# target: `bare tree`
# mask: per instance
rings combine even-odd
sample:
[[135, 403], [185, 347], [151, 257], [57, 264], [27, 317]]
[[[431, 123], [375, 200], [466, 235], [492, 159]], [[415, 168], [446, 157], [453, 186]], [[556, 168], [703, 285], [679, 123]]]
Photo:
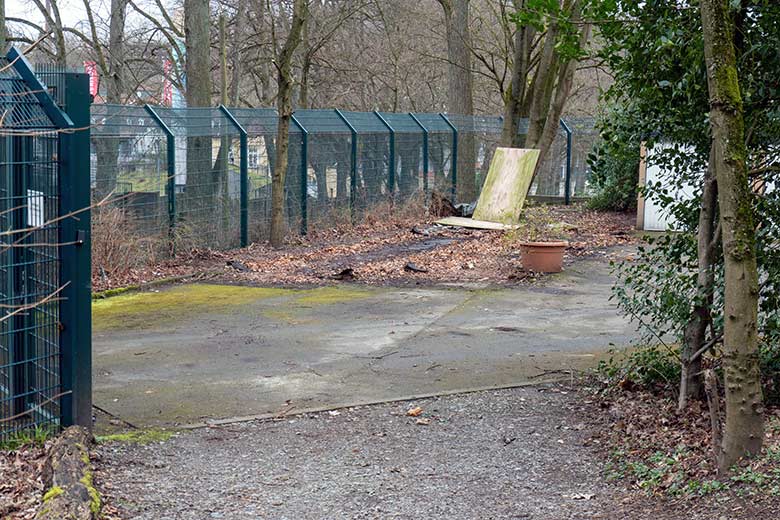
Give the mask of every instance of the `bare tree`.
[[[448, 112], [460, 115], [472, 115], [474, 111], [473, 90], [473, 79], [471, 61], [471, 37], [469, 23], [469, 0], [438, 0], [444, 11], [447, 34], [448, 74]], [[473, 132], [464, 132], [459, 142], [457, 169], [457, 200], [471, 201], [476, 198], [477, 191], [475, 171], [475, 146]]]
[[[547, 20], [546, 30], [538, 35], [532, 27], [521, 24], [515, 35], [512, 80], [509, 94], [506, 98], [504, 126], [502, 141], [508, 146], [521, 146], [540, 149], [539, 165], [543, 162], [557, 134], [559, 121], [570, 95], [579, 58], [567, 53], [562, 52], [559, 40], [563, 18], [569, 18], [579, 29], [579, 45], [582, 49], [590, 38], [591, 25], [580, 19], [582, 4], [581, 0], [560, 0], [558, 7]], [[521, 118], [528, 118], [528, 133], [524, 140], [517, 130]], [[525, 9], [526, 0], [514, 0], [517, 10]]]
[[[210, 107], [212, 103], [212, 91], [210, 45], [209, 0], [184, 0], [184, 29], [186, 56], [185, 65], [186, 84], [185, 95], [188, 107]], [[212, 174], [212, 155], [211, 140], [209, 136], [192, 135], [187, 138], [187, 158], [186, 197], [189, 213], [205, 212], [211, 209], [215, 193], [214, 187], [219, 185], [218, 179], [209, 178]]]
[[292, 63], [295, 52], [301, 42], [303, 27], [308, 16], [308, 0], [294, 0], [289, 32], [276, 60], [275, 65], [277, 69], [277, 97], [278, 125], [276, 143], [276, 159], [272, 176], [272, 210], [270, 242], [275, 248], [283, 244], [286, 229], [284, 216], [285, 196], [285, 182], [288, 165], [289, 130], [293, 109], [292, 101], [294, 82], [292, 71]]

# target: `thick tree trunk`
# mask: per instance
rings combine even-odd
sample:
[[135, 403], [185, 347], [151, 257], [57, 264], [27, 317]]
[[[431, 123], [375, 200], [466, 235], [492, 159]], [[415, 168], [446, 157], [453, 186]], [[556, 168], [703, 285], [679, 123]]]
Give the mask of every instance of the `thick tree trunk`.
[[[473, 93], [473, 82], [471, 60], [471, 51], [472, 45], [469, 24], [469, 0], [438, 0], [444, 11], [447, 37], [448, 59], [448, 113], [471, 116], [474, 112]], [[476, 145], [473, 131], [466, 130], [459, 133], [457, 171], [457, 199], [466, 202], [476, 200], [477, 192], [475, 171]]]
[[557, 22], [553, 22], [548, 28], [539, 59], [539, 63], [531, 86], [529, 110], [529, 123], [528, 132], [525, 142], [526, 148], [538, 148], [545, 125], [559, 66], [559, 60], [555, 48], [556, 41], [559, 30]]
[[[186, 101], [188, 107], [211, 107], [210, 43], [209, 0], [184, 0], [184, 20], [186, 59], [185, 63], [186, 85]], [[213, 178], [211, 136], [192, 136], [187, 138], [187, 170], [186, 185], [187, 213], [197, 218], [212, 209], [214, 198], [218, 183]]]
[[[516, 147], [523, 147], [525, 139], [524, 134], [518, 133], [518, 126], [521, 119], [528, 116], [523, 111], [527, 88], [530, 58], [532, 43], [535, 32], [532, 27], [524, 25], [518, 28], [515, 34], [514, 42], [512, 76], [510, 85], [505, 102], [504, 123], [501, 142], [503, 146]], [[525, 0], [516, 0], [515, 5], [517, 9], [525, 8]]]
[[[126, 61], [124, 44], [126, 19], [128, 0], [111, 0], [111, 17], [109, 27], [109, 57], [108, 61], [109, 73], [109, 80], [107, 83], [106, 103], [117, 104], [125, 102], [124, 95], [125, 84], [124, 75]], [[99, 45], [97, 41], [95, 45]]]
[[763, 442], [763, 403], [759, 369], [757, 326], [758, 284], [754, 220], [750, 185], [747, 173], [742, 97], [739, 84], [734, 45], [734, 21], [729, 10], [729, 0], [702, 0], [700, 4], [710, 101], [710, 116], [720, 212], [725, 273], [724, 332], [723, 362], [726, 402], [726, 417], [721, 451], [719, 455], [719, 469], [724, 472], [742, 457], [759, 454]]
[[678, 407], [681, 411], [685, 409], [689, 399], [701, 399], [703, 395], [702, 355], [694, 356], [705, 345], [707, 329], [711, 321], [710, 310], [712, 304], [714, 285], [714, 273], [713, 268], [716, 262], [716, 250], [718, 239], [716, 235], [717, 211], [717, 183], [713, 171], [715, 159], [713, 147], [710, 152], [709, 164], [704, 177], [698, 224], [697, 245], [698, 272], [697, 277], [697, 294], [689, 321], [685, 328], [681, 356], [681, 378]]
[[[108, 63], [101, 59], [101, 67], [107, 71], [106, 100], [107, 104], [120, 104], [125, 102], [124, 68], [125, 64], [124, 35], [128, 0], [111, 0], [111, 15], [109, 29]], [[115, 189], [118, 173], [118, 157], [120, 140], [115, 138], [103, 138], [95, 141], [97, 167], [96, 192], [97, 196], [100, 200]], [[103, 53], [99, 52], [98, 57], [103, 58]], [[99, 50], [99, 43], [95, 41], [95, 45]]]
[[290, 31], [276, 63], [278, 71], [277, 84], [278, 84], [277, 107], [279, 117], [276, 144], [276, 162], [274, 166], [272, 177], [272, 200], [271, 231], [270, 242], [276, 248], [283, 244], [286, 229], [284, 217], [285, 193], [285, 182], [288, 166], [289, 130], [291, 119], [293, 113], [292, 98], [293, 92], [292, 59], [296, 49], [300, 45], [302, 29], [308, 13], [308, 0], [295, 0]]

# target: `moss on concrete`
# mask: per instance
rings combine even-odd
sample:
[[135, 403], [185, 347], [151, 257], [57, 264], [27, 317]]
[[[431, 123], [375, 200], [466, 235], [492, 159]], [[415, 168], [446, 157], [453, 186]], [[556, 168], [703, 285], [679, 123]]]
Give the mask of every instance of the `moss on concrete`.
[[94, 301], [92, 306], [93, 328], [97, 331], [143, 328], [147, 329], [161, 327], [181, 317], [216, 311], [222, 311], [258, 300], [285, 295], [289, 290], [274, 288], [262, 288], [204, 284], [193, 284], [174, 287], [156, 292], [143, 292], [126, 294], [106, 299]]
[[294, 312], [301, 308], [347, 302], [372, 296], [376, 290], [339, 286], [332, 286], [303, 290], [206, 284], [192, 284], [172, 287], [155, 292], [129, 292], [108, 298], [93, 301], [92, 307], [93, 327], [95, 331], [142, 329], [159, 329], [184, 317], [215, 312], [224, 312], [260, 300], [289, 297], [272, 308], [262, 312], [266, 317], [291, 324], [300, 324], [302, 319]]
[[171, 430], [147, 429], [145, 430], [136, 430], [120, 433], [95, 437], [98, 443], [118, 442], [127, 443], [132, 443], [144, 445], [154, 443], [168, 441], [176, 432]]
[[294, 300], [294, 303], [302, 305], [325, 305], [348, 302], [372, 296], [376, 291], [368, 289], [340, 286], [328, 286], [305, 291], [301, 291], [300, 296]]

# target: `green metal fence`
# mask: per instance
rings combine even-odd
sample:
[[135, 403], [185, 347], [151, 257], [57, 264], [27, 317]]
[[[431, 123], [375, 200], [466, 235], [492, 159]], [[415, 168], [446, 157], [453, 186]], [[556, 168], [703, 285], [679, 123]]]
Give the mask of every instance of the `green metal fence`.
[[89, 100], [87, 75], [42, 68], [36, 71], [15, 48], [0, 62], [0, 110], [3, 115], [0, 127], [0, 310], [0, 441], [30, 428], [54, 429], [63, 424], [91, 425], [91, 356], [89, 204]]
[[[110, 207], [122, 209], [130, 231], [144, 237], [169, 237], [166, 248], [186, 245], [227, 248], [268, 238], [271, 213], [271, 176], [276, 160], [277, 115], [274, 109], [230, 108], [223, 107], [182, 109], [154, 107], [95, 105], [92, 109], [93, 200], [112, 194]], [[291, 121], [285, 194], [285, 213], [289, 232], [305, 234], [313, 224], [360, 218], [366, 212], [382, 203], [403, 204], [411, 200], [426, 200], [433, 189], [457, 202], [461, 193], [479, 193], [504, 125], [501, 117], [413, 113], [362, 112], [323, 109], [296, 111]], [[589, 170], [585, 158], [597, 139], [592, 120], [563, 121], [530, 195], [566, 201], [587, 195]], [[472, 191], [462, 189], [467, 182], [475, 182]], [[521, 122], [518, 132], [524, 133], [528, 122]]]

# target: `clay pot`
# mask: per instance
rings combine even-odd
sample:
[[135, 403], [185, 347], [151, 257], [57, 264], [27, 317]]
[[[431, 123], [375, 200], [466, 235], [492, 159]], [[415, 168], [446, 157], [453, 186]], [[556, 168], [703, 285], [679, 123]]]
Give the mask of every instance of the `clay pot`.
[[564, 251], [568, 246], [568, 242], [562, 241], [552, 241], [550, 242], [521, 242], [520, 246], [522, 265], [525, 270], [541, 273], [556, 273], [562, 271], [562, 267]]

